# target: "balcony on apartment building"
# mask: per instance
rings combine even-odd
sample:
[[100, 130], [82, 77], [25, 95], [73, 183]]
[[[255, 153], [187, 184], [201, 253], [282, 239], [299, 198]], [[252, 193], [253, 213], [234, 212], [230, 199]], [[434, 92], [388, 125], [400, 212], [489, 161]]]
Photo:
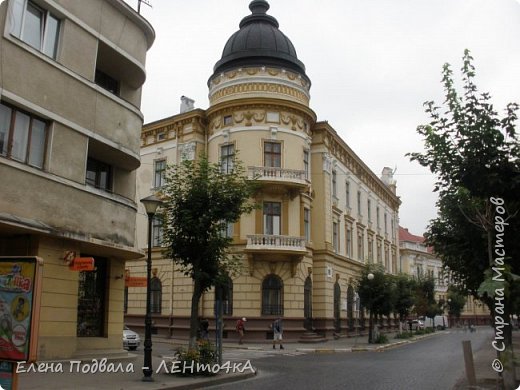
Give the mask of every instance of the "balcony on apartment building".
[[280, 235], [260, 234], [256, 234], [254, 235], [247, 235], [247, 242], [245, 250], [246, 252], [268, 254], [268, 253], [277, 254], [297, 255], [300, 256], [306, 254], [306, 242], [304, 237]]
[[248, 166], [248, 177], [252, 179], [256, 178], [259, 183], [264, 186], [279, 186], [291, 191], [301, 191], [308, 188], [309, 183], [304, 170], [286, 169], [287, 168], [260, 166]]

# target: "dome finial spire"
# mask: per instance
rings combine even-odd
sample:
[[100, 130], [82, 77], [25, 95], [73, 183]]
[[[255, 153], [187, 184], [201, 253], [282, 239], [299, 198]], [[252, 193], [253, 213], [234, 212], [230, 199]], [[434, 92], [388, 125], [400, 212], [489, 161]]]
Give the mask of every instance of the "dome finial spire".
[[266, 0], [254, 0], [250, 3], [249, 8], [254, 15], [262, 14], [266, 14], [267, 11], [270, 7]]

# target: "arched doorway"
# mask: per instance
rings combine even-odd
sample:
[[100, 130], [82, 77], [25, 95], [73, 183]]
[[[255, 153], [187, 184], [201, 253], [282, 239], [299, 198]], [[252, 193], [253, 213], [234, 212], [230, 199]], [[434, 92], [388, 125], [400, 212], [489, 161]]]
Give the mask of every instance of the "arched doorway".
[[341, 330], [341, 321], [340, 317], [341, 307], [341, 288], [338, 281], [336, 281], [334, 287], [334, 327], [336, 332], [340, 332]]

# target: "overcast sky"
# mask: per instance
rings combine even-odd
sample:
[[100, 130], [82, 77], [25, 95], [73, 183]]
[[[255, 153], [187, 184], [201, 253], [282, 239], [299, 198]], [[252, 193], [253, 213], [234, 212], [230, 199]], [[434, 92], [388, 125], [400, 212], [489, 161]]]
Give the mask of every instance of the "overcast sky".
[[[490, 92], [496, 108], [501, 114], [508, 102], [520, 102], [520, 0], [321, 0], [270, 0], [269, 14], [277, 18], [281, 30], [291, 39], [312, 83], [310, 104], [320, 120], [327, 120], [365, 163], [379, 176], [384, 166], [396, 168], [397, 191], [402, 201], [400, 212], [400, 224], [419, 236], [425, 231], [428, 221], [436, 216], [435, 203], [436, 197], [432, 190], [435, 178], [424, 168], [406, 158], [404, 153], [422, 150], [422, 140], [416, 132], [417, 125], [428, 122], [422, 103], [430, 99], [442, 104], [441, 70], [444, 63], [450, 63], [458, 78], [464, 48], [470, 49], [475, 60], [479, 92]], [[147, 56], [147, 79], [143, 90], [142, 107], [146, 123], [179, 113], [181, 94], [193, 98], [197, 108], [208, 108], [207, 82], [227, 40], [237, 29], [241, 19], [249, 13], [249, 0], [148, 0], [153, 8], [141, 5], [141, 14], [154, 26], [156, 39]], [[137, 0], [126, 0], [132, 7], [137, 8]]]

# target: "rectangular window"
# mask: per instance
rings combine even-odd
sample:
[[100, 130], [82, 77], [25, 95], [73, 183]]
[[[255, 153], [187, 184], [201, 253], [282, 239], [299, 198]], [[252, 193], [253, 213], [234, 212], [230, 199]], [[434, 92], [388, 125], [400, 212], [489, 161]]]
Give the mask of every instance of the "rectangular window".
[[112, 167], [108, 164], [94, 159], [89, 157], [87, 161], [86, 184], [90, 185], [103, 190], [107, 191], [111, 191], [112, 187]]
[[161, 247], [163, 242], [163, 220], [161, 216], [157, 215], [155, 215], [152, 220], [152, 243], [153, 247]]
[[264, 167], [272, 167], [281, 168], [281, 143], [277, 142], [264, 142]]
[[385, 212], [384, 217], [384, 231], [386, 235], [388, 233], [387, 228], [387, 215]]
[[335, 197], [337, 197], [337, 173], [334, 169], [332, 172], [332, 195]]
[[364, 261], [364, 234], [363, 230], [358, 228], [359, 229], [358, 234], [358, 258], [360, 261]]
[[308, 150], [304, 150], [303, 160], [304, 164], [304, 171], [305, 179], [308, 180], [310, 179], [309, 159], [309, 152]]
[[269, 235], [280, 235], [281, 229], [281, 203], [277, 202], [264, 202], [263, 206], [264, 228], [264, 234]]
[[221, 172], [224, 173], [230, 173], [233, 171], [233, 167], [235, 155], [235, 149], [234, 144], [227, 144], [229, 145], [225, 145], [221, 146]]
[[96, 69], [95, 74], [95, 83], [106, 90], [115, 95], [119, 95], [120, 91], [120, 84], [119, 80], [118, 80], [104, 72], [99, 69]]
[[33, 2], [29, 0], [15, 0], [12, 6], [12, 24], [10, 33], [51, 58], [56, 58], [60, 31], [60, 20], [49, 12], [38, 6]]
[[338, 231], [339, 226], [337, 222], [333, 222], [333, 246], [334, 250], [336, 253], [339, 252], [339, 242], [338, 237], [339, 233]]
[[368, 258], [369, 262], [373, 262], [373, 239], [371, 235], [368, 235]]
[[348, 181], [346, 181], [346, 188], [345, 192], [346, 196], [346, 207], [349, 208], [350, 208], [350, 182]]
[[304, 236], [306, 241], [309, 242], [311, 241], [310, 222], [310, 211], [308, 208], [304, 208]]
[[357, 204], [358, 214], [361, 215], [362, 215], [361, 210], [361, 193], [359, 190], [357, 193]]
[[377, 244], [377, 261], [380, 265], [382, 262], [382, 245], [380, 241], [378, 241]]
[[0, 103], [0, 155], [22, 162], [41, 169], [44, 165], [45, 151], [47, 136], [47, 124], [43, 121], [32, 116]]
[[154, 162], [154, 183], [153, 183], [155, 188], [159, 188], [163, 186], [165, 183], [166, 166], [167, 166], [166, 160], [158, 160]]
[[105, 337], [105, 324], [106, 302], [105, 291], [108, 291], [107, 280], [107, 262], [105, 258], [96, 257], [94, 260], [95, 268], [93, 271], [79, 271], [78, 297], [77, 314], [77, 337]]
[[376, 218], [377, 228], [380, 228], [380, 210], [379, 205], [376, 209]]
[[353, 245], [353, 238], [352, 225], [348, 224], [347, 223], [346, 230], [346, 251], [347, 257], [352, 257]]
[[367, 205], [368, 221], [370, 222], [372, 221], [371, 216], [371, 200], [369, 199], [367, 199]]
[[[232, 238], [233, 236], [234, 228], [234, 224], [233, 222], [229, 222], [225, 224], [222, 229], [222, 236], [226, 237], [227, 238]], [[221, 222], [224, 223], [224, 221]]]
[[232, 125], [233, 122], [232, 117], [231, 115], [227, 115], [223, 117], [224, 126], [228, 126]]

